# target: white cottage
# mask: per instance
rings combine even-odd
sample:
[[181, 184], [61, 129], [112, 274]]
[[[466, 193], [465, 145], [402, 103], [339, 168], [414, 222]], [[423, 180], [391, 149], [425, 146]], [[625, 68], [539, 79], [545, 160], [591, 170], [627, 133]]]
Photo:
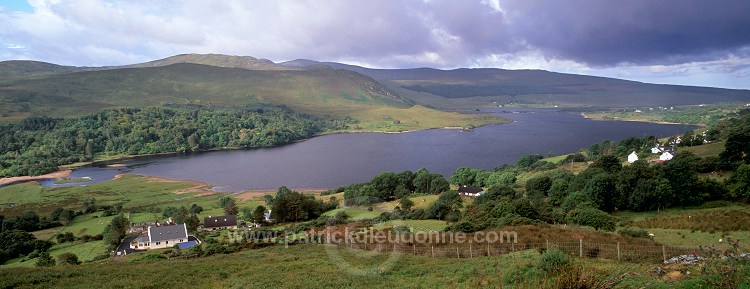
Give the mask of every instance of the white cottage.
[[188, 242], [188, 237], [185, 223], [176, 225], [166, 226], [152, 226], [148, 227], [147, 234], [139, 237], [135, 240], [135, 244], [131, 244], [131, 248], [143, 250], [146, 249], [153, 249], [170, 248], [177, 244]]
[[628, 163], [633, 163], [638, 160], [638, 156], [636, 152], [634, 150], [628, 157]]
[[661, 162], [670, 160], [674, 157], [673, 153], [669, 152], [670, 151], [666, 151], [659, 157], [659, 161], [661, 161]]

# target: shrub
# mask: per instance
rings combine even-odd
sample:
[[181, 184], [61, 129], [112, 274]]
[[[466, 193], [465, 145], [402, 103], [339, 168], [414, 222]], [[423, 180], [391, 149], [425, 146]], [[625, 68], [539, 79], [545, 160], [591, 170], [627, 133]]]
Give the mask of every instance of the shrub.
[[643, 229], [639, 228], [632, 227], [629, 227], [622, 229], [617, 233], [623, 236], [626, 236], [638, 238], [650, 238], [650, 237], [647, 231]]
[[568, 256], [562, 251], [558, 249], [551, 249], [544, 252], [541, 257], [539, 263], [539, 268], [548, 273], [557, 273], [563, 271], [567, 269], [571, 266], [571, 261], [569, 256]]
[[602, 229], [606, 231], [615, 231], [615, 222], [611, 216], [605, 212], [597, 209], [591, 208], [585, 208], [587, 209], [577, 210], [571, 211], [569, 215], [569, 221], [573, 221], [573, 222], [583, 226], [591, 226], [597, 230]]
[[36, 267], [50, 267], [55, 265], [55, 261], [53, 257], [47, 252], [42, 252], [37, 259], [37, 260], [35, 264]]
[[57, 238], [57, 243], [59, 243], [72, 242], [76, 240], [76, 237], [70, 232], [67, 232], [58, 234], [55, 237], [56, 240]]
[[472, 233], [477, 231], [477, 229], [472, 222], [465, 221], [461, 221], [454, 224], [447, 228], [449, 230], [455, 232], [459, 232]]
[[77, 255], [76, 255], [72, 253], [63, 253], [59, 255], [58, 255], [57, 259], [59, 264], [62, 265], [77, 265], [81, 263], [78, 259]]

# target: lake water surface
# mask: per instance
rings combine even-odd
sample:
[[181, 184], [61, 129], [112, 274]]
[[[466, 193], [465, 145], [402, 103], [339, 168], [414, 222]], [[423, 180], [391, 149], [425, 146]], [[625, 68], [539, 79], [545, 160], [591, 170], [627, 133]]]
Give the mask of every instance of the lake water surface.
[[215, 184], [217, 190], [230, 191], [273, 189], [283, 186], [294, 188], [333, 188], [338, 186], [367, 181], [380, 172], [391, 171], [416, 170], [423, 167], [449, 177], [458, 167], [465, 166], [482, 169], [491, 169], [499, 164], [513, 163], [522, 155], [535, 153], [544, 154], [551, 152], [558, 154], [572, 153], [606, 139], [613, 140], [651, 135], [661, 137], [683, 133], [694, 128], [690, 126], [617, 121], [595, 121], [584, 118], [577, 114], [543, 110], [535, 110], [519, 113], [494, 112], [515, 122], [507, 124], [485, 126], [469, 131], [439, 129], [397, 134], [371, 133], [354, 133], [320, 136], [305, 141], [274, 148], [246, 150], [221, 151], [182, 155], [143, 158], [125, 162], [123, 167], [84, 167], [74, 171], [70, 178], [91, 177], [93, 182], [110, 180], [115, 174], [128, 173], [194, 180]]

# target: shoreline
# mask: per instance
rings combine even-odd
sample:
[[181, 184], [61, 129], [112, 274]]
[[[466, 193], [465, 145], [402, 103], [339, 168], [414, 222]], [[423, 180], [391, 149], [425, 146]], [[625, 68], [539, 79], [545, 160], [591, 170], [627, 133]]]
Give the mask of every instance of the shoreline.
[[51, 179], [60, 179], [69, 177], [73, 170], [71, 169], [62, 169], [57, 171], [37, 176], [21, 176], [4, 178], [0, 178], [0, 186], [4, 186], [18, 183], [34, 181], [41, 181]]
[[657, 124], [680, 125], [685, 125], [703, 127], [707, 127], [707, 125], [703, 124], [678, 123], [677, 122], [655, 121], [639, 119], [600, 119], [587, 116], [584, 112], [579, 114], [586, 119], [588, 119], [596, 121], [618, 121], [637, 122], [648, 123]]
[[[271, 147], [244, 148], [238, 147], [231, 147], [217, 148], [193, 151], [179, 152], [167, 152], [148, 154], [114, 156], [110, 158], [86, 162], [81, 162], [59, 166], [60, 170], [74, 170], [81, 167], [102, 164], [112, 167], [120, 167], [125, 165], [117, 162], [126, 161], [132, 159], [160, 156], [169, 156], [183, 154], [188, 154], [221, 151], [244, 150], [255, 149], [274, 148], [282, 146], [306, 141], [316, 137], [339, 134], [360, 133], [371, 133], [394, 134], [412, 133], [414, 132], [432, 130], [461, 130], [468, 131], [488, 125], [513, 123], [512, 122], [495, 123], [491, 123], [478, 126], [469, 129], [462, 127], [445, 127], [418, 129], [392, 132], [390, 131], [366, 130], [353, 130], [326, 132], [312, 136], [313, 137], [293, 141], [289, 143]], [[30, 176], [21, 176], [25, 178]]]

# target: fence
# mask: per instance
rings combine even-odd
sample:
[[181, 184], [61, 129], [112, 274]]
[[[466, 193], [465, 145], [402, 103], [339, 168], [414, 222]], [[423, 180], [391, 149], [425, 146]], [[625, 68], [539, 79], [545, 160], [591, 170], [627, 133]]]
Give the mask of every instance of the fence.
[[494, 256], [532, 249], [540, 252], [554, 248], [562, 251], [569, 255], [582, 258], [601, 258], [630, 261], [651, 261], [655, 262], [664, 261], [675, 256], [686, 255], [698, 252], [698, 248], [691, 248], [667, 246], [623, 245], [619, 243], [610, 244], [588, 243], [581, 239], [577, 242], [549, 242], [541, 243], [489, 243], [433, 244], [377, 243], [355, 242], [338, 242], [334, 244], [352, 249], [366, 250], [385, 253], [395, 252], [411, 254], [436, 258], [471, 258], [483, 256]]

